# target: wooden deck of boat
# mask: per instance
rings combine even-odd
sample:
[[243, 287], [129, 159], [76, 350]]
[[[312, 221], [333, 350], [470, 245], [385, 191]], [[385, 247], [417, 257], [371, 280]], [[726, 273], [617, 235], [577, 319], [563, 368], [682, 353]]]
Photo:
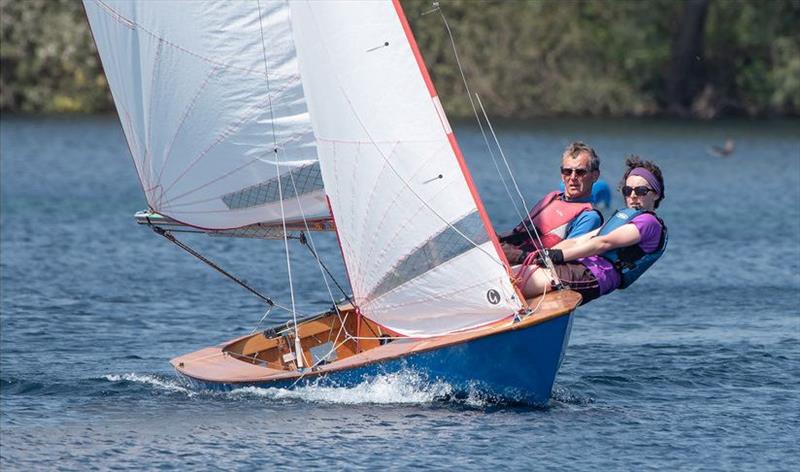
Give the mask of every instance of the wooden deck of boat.
[[[517, 321], [512, 316], [485, 326], [451, 334], [429, 338], [398, 338], [381, 346], [379, 336], [383, 334], [378, 326], [368, 320], [357, 323], [354, 316], [344, 320], [345, 327], [352, 333], [373, 339], [360, 340], [358, 346], [341, 344], [337, 348], [338, 360], [307, 369], [303, 372], [280, 365], [279, 355], [291, 352], [291, 346], [282, 346], [280, 337], [268, 338], [261, 333], [246, 336], [175, 358], [171, 362], [179, 372], [191, 378], [209, 382], [234, 384], [289, 380], [303, 376], [316, 376], [441, 348], [509, 331], [525, 329], [571, 313], [582, 300], [578, 293], [568, 290], [554, 291], [527, 301], [532, 313]], [[324, 343], [316, 337], [339, 328], [342, 322], [337, 326], [332, 318], [338, 315], [331, 315], [331, 319], [323, 317], [300, 323], [299, 328], [304, 352], [308, 353], [309, 346]]]

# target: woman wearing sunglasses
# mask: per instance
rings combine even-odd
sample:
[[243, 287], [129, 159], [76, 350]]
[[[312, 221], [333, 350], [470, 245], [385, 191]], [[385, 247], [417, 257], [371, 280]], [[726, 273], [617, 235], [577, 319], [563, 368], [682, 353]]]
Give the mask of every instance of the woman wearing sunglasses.
[[[667, 243], [667, 229], [663, 221], [655, 215], [655, 210], [664, 198], [664, 183], [660, 167], [649, 161], [643, 161], [637, 156], [632, 156], [626, 160], [627, 169], [620, 185], [627, 208], [618, 211], [600, 228], [577, 238], [562, 241], [552, 249], [546, 250], [554, 265], [559, 281], [582, 294], [584, 304], [615, 289], [628, 287], [657, 260], [664, 251]], [[542, 293], [556, 283], [549, 270], [542, 269], [545, 265], [543, 254], [539, 252], [530, 255], [517, 273], [524, 295], [531, 297]]]

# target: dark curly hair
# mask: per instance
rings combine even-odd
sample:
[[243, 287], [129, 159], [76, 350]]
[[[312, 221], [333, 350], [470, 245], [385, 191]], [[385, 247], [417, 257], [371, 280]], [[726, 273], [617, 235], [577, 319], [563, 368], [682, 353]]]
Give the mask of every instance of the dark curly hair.
[[658, 181], [661, 187], [661, 196], [654, 202], [654, 207], [658, 208], [660, 203], [665, 197], [665, 188], [664, 181], [661, 170], [654, 162], [641, 159], [638, 155], [631, 155], [624, 161], [627, 168], [622, 179], [619, 184], [618, 188], [619, 192], [625, 184], [630, 172], [634, 169], [640, 167], [646, 169], [654, 175]]

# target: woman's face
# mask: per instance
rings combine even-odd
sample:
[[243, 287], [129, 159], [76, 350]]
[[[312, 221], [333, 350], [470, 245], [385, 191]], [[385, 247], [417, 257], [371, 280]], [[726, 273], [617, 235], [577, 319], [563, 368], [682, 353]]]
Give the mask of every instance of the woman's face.
[[[655, 203], [658, 198], [658, 194], [654, 191], [643, 177], [634, 175], [627, 178], [623, 190], [623, 194], [625, 201], [627, 207], [639, 210], [653, 211], [655, 207]], [[643, 187], [649, 190], [643, 195], [637, 195], [636, 189], [641, 193]], [[631, 189], [630, 194], [625, 197], [625, 192], [629, 188]]]

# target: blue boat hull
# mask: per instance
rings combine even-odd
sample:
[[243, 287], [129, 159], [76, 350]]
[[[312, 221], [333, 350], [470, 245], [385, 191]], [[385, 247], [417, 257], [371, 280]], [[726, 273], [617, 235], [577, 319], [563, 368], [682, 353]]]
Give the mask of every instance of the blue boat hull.
[[229, 383], [209, 382], [186, 376], [190, 383], [198, 387], [224, 391], [247, 386], [278, 388], [290, 388], [315, 384], [351, 387], [370, 380], [376, 376], [404, 371], [416, 372], [431, 381], [443, 381], [450, 385], [456, 394], [467, 394], [475, 392], [500, 400], [542, 405], [548, 402], [557, 373], [565, 354], [571, 329], [572, 313], [569, 313], [523, 329], [507, 331], [428, 351], [408, 355], [345, 370], [329, 372], [322, 376], [307, 376], [298, 381], [286, 380], [263, 382]]

